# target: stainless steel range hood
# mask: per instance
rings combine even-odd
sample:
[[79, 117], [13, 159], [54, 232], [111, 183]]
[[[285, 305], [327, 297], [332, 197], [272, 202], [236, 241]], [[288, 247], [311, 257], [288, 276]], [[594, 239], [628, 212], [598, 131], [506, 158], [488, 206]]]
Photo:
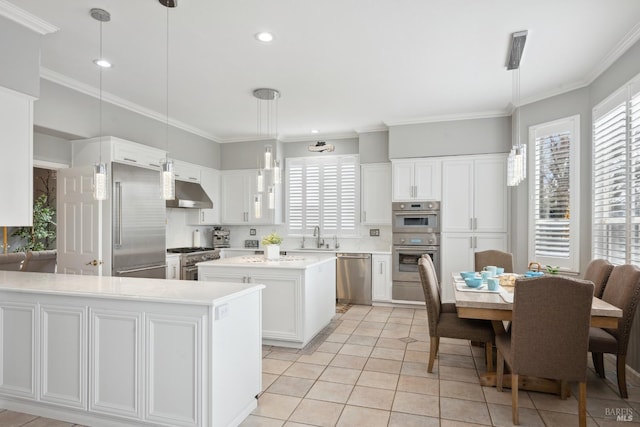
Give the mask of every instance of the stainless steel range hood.
[[200, 184], [196, 183], [176, 180], [175, 182], [176, 198], [173, 200], [166, 200], [166, 207], [171, 208], [198, 208], [196, 209], [205, 208], [203, 209], [213, 208], [213, 203]]

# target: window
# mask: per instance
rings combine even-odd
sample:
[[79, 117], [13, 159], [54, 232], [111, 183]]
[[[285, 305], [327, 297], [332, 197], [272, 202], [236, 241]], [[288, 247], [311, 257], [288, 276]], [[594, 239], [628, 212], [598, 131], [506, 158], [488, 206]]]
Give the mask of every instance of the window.
[[316, 226], [320, 227], [321, 235], [357, 235], [357, 214], [359, 210], [359, 160], [357, 155], [342, 156], [288, 158], [286, 162], [287, 180], [287, 214], [288, 230], [290, 234], [311, 234]]
[[579, 149], [580, 144], [579, 127], [579, 115], [531, 127], [529, 131], [529, 140], [532, 147], [530, 182], [529, 192], [530, 196], [529, 258], [545, 265], [559, 266], [561, 270], [577, 272], [579, 268]]
[[593, 109], [593, 203], [592, 246], [594, 258], [604, 258], [615, 264], [631, 264], [640, 265], [640, 75]]

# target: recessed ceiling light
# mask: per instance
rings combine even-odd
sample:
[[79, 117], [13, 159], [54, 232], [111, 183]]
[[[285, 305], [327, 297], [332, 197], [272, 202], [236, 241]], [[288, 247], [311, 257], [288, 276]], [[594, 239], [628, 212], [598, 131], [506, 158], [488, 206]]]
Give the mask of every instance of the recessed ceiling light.
[[112, 64], [108, 61], [104, 59], [97, 59], [93, 61], [95, 64], [103, 68], [111, 68], [112, 66]]
[[269, 43], [269, 42], [273, 41], [274, 37], [272, 33], [266, 32], [261, 32], [256, 34], [255, 33], [255, 38], [260, 41], [262, 42]]
[[312, 128], [311, 133], [315, 134], [319, 133], [319, 130], [317, 129], [313, 129]]

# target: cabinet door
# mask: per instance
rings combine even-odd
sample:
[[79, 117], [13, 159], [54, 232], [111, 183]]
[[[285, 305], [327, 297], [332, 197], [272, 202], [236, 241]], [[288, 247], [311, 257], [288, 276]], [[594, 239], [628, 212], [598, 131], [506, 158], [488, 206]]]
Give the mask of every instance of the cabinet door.
[[100, 309], [92, 309], [90, 315], [90, 398], [89, 409], [94, 412], [119, 415], [134, 418], [140, 418], [142, 414], [142, 323], [142, 313], [121, 311], [113, 309], [104, 310]]
[[200, 183], [201, 179], [200, 174], [200, 167], [196, 165], [190, 163], [174, 160], [175, 174], [175, 179], [179, 180], [191, 182]]
[[86, 307], [69, 307], [42, 305], [40, 309], [41, 329], [40, 339], [41, 345], [40, 378], [41, 376], [40, 400], [51, 403], [83, 409], [86, 409], [87, 401], [86, 397], [87, 367], [86, 337], [87, 311]]
[[33, 124], [32, 101], [30, 97], [0, 88], [0, 127], [2, 134], [0, 141], [0, 150], [4, 160], [0, 168], [0, 199], [4, 208], [0, 210], [0, 223], [4, 226], [31, 226], [33, 221]]
[[418, 200], [441, 200], [441, 160], [423, 160], [414, 162], [414, 185], [415, 187], [414, 198]]
[[171, 279], [180, 280], [180, 263], [179, 256], [171, 255], [172, 256], [167, 256], [166, 261], [167, 265], [166, 278]]
[[303, 309], [302, 302], [301, 278], [297, 270], [289, 274], [281, 271], [273, 274], [256, 272], [250, 274], [250, 283], [265, 284], [265, 288], [262, 292], [263, 307], [269, 307], [262, 310], [262, 326], [263, 338], [294, 341], [304, 341]]
[[221, 223], [220, 212], [220, 175], [217, 170], [206, 168], [201, 168], [201, 184], [204, 190], [212, 201], [214, 207], [210, 209], [200, 209], [199, 216], [200, 220], [199, 224], [203, 224], [212, 225]]
[[473, 181], [474, 176], [473, 171], [473, 160], [444, 160], [442, 164], [442, 184], [443, 189], [442, 202], [442, 226], [441, 230], [444, 232], [470, 232], [472, 229], [473, 207], [473, 192], [474, 188]]
[[150, 147], [146, 147], [139, 144], [117, 139], [111, 139], [113, 146], [113, 160], [124, 163], [150, 168], [159, 168], [161, 162], [164, 158], [166, 154], [161, 150]]
[[414, 170], [412, 161], [402, 160], [397, 160], [392, 162], [392, 175], [393, 190], [392, 195], [393, 201], [409, 201], [414, 199]]
[[237, 224], [248, 224], [248, 219], [247, 198], [249, 194], [248, 181], [245, 177], [247, 173], [234, 171], [232, 172], [226, 172], [221, 175], [221, 223], [230, 225]]
[[[248, 222], [251, 224], [274, 224], [275, 204], [273, 209], [269, 209], [269, 198], [267, 190], [268, 182], [265, 176], [264, 190], [262, 193], [258, 193], [257, 188], [257, 171], [248, 170], [245, 175], [245, 195], [247, 199], [249, 216]], [[257, 194], [260, 198], [260, 214], [258, 218], [258, 207], [254, 198]], [[274, 196], [274, 205], [275, 203], [275, 194]]]
[[506, 158], [503, 156], [487, 156], [486, 158], [476, 159], [474, 162], [474, 179], [475, 187], [474, 210], [474, 220], [475, 232], [507, 232], [507, 197], [508, 195], [506, 181]]
[[443, 302], [452, 302], [455, 300], [452, 286], [452, 273], [462, 271], [474, 271], [474, 265], [473, 251], [474, 239], [470, 234], [462, 233], [441, 233], [441, 264], [442, 268], [440, 282], [441, 280], [442, 298]]
[[36, 304], [1, 302], [0, 308], [0, 394], [9, 395], [32, 399], [36, 399], [36, 374], [35, 370], [36, 364]]
[[363, 224], [382, 225], [391, 225], [391, 168], [389, 164], [377, 164], [373, 165], [361, 165], [361, 221]]
[[391, 264], [391, 255], [376, 255], [375, 253], [372, 257], [372, 300], [380, 302], [391, 302], [392, 298], [392, 284], [390, 268]]
[[504, 252], [508, 252], [507, 243], [507, 233], [476, 233], [474, 236], [475, 240], [474, 245], [474, 252], [488, 250], [499, 250]]

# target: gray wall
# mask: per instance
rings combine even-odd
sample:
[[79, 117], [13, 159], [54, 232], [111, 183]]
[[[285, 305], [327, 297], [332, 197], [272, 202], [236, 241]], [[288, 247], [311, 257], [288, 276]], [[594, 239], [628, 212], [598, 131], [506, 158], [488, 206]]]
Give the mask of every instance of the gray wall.
[[389, 131], [384, 131], [382, 132], [371, 132], [359, 134], [359, 142], [360, 162], [361, 164], [372, 163], [384, 163], [389, 162]]
[[62, 164], [71, 165], [71, 146], [69, 140], [41, 133], [34, 132], [34, 153], [33, 155], [34, 159], [53, 162]]
[[250, 169], [255, 169], [259, 167], [264, 167], [264, 153], [266, 145], [271, 145], [274, 158], [282, 159], [282, 142], [274, 140], [257, 140], [255, 141], [249, 141], [221, 144], [220, 157], [221, 155], [220, 170]]
[[15, 22], [0, 16], [0, 56], [2, 63], [0, 67], [0, 86], [30, 95], [37, 98], [40, 91], [40, 45], [41, 39], [40, 35]]
[[590, 105], [592, 108], [637, 75], [640, 71], [640, 41], [638, 41], [622, 56], [615, 62], [591, 84], [589, 88], [590, 92]]
[[[34, 103], [34, 124], [40, 128], [47, 129], [49, 134], [62, 133], [73, 135], [77, 138], [90, 138], [100, 135], [99, 100], [93, 97], [43, 79], [41, 85], [41, 95], [39, 100]], [[103, 101], [103, 135], [113, 136], [162, 149], [167, 150], [166, 133], [166, 124], [162, 122]], [[220, 169], [220, 144], [171, 126], [169, 132], [169, 157], [211, 168]]]
[[442, 156], [470, 154], [497, 153], [509, 152], [511, 145], [511, 117], [506, 117], [452, 121], [396, 126], [389, 127], [389, 159], [402, 158]]

